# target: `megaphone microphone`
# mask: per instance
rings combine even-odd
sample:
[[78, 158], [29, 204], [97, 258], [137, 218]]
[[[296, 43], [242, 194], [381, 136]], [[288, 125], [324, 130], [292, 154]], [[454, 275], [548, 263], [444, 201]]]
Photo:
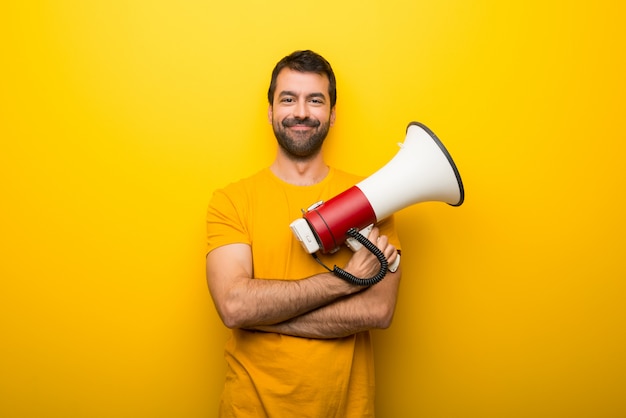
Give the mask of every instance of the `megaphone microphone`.
[[395, 264], [389, 267], [385, 257], [379, 249], [366, 238], [374, 224], [399, 210], [417, 203], [432, 201], [439, 201], [454, 206], [460, 206], [464, 200], [464, 190], [461, 178], [455, 163], [443, 144], [431, 130], [419, 122], [410, 122], [407, 128], [405, 141], [398, 144], [400, 149], [393, 159], [372, 175], [327, 201], [315, 203], [303, 212], [303, 217], [292, 222], [290, 228], [305, 250], [323, 265], [315, 253], [319, 251], [323, 253], [335, 253], [344, 242], [354, 251], [363, 246], [376, 255], [381, 264], [380, 272], [372, 278], [358, 278], [335, 266], [332, 270], [325, 266], [330, 271], [339, 277], [353, 284], [369, 286], [383, 279], [388, 270], [395, 271], [401, 256], [397, 255]]

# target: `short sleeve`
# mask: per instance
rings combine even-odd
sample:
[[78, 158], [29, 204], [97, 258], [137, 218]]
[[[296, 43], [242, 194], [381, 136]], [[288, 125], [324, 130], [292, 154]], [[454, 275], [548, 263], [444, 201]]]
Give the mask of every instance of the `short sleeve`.
[[245, 200], [239, 199], [236, 193], [229, 193], [224, 189], [215, 192], [208, 206], [206, 220], [207, 244], [207, 254], [216, 248], [225, 245], [235, 243], [243, 243], [250, 244], [250, 237], [246, 226], [243, 220], [246, 219], [244, 215], [247, 206]]

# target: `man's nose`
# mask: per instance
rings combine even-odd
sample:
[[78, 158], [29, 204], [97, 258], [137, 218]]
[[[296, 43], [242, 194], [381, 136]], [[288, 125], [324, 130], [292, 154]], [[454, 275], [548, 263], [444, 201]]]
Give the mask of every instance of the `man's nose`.
[[309, 116], [309, 114], [307, 105], [305, 101], [298, 101], [295, 106], [293, 110], [293, 116], [298, 118], [303, 119]]

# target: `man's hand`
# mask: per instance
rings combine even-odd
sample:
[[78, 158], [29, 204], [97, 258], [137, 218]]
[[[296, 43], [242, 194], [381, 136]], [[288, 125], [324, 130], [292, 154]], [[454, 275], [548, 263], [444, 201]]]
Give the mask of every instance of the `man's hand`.
[[[355, 252], [344, 268], [345, 271], [359, 278], [366, 279], [375, 276], [380, 270], [381, 266], [377, 257], [366, 248], [364, 247]], [[381, 236], [378, 228], [374, 227], [367, 238], [378, 247], [383, 253], [388, 261], [389, 265], [393, 263], [398, 255], [395, 246], [389, 243], [387, 236], [383, 235]]]

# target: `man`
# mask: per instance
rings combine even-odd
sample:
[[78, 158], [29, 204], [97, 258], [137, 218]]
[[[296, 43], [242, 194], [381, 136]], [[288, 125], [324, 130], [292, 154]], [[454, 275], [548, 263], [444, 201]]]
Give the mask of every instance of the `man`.
[[[332, 67], [323, 57], [311, 51], [297, 51], [279, 61], [274, 69], [268, 94], [269, 104], [268, 116], [279, 145], [274, 164], [254, 175], [215, 192], [207, 213], [208, 251], [206, 269], [209, 289], [219, 315], [232, 334], [225, 347], [227, 367], [226, 382], [220, 405], [220, 417], [374, 417], [374, 376], [373, 357], [369, 329], [389, 327], [394, 311], [402, 268], [370, 287], [352, 285], [328, 272], [304, 250], [289, 228], [290, 222], [302, 216], [301, 210], [316, 202], [329, 199], [357, 183], [362, 179], [327, 166], [323, 159], [322, 144], [335, 120], [336, 82]], [[353, 253], [343, 245], [336, 254], [319, 256], [324, 264], [337, 265], [356, 277], [367, 278], [374, 276], [381, 269], [378, 261], [366, 248]], [[399, 247], [393, 216], [374, 227], [368, 238], [377, 245], [391, 264], [396, 258]]]

